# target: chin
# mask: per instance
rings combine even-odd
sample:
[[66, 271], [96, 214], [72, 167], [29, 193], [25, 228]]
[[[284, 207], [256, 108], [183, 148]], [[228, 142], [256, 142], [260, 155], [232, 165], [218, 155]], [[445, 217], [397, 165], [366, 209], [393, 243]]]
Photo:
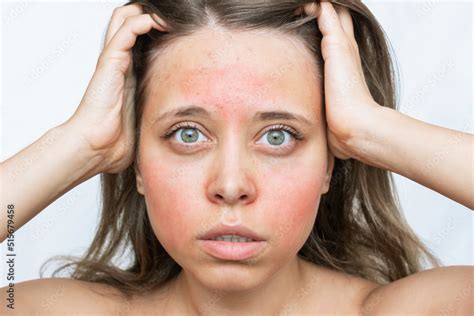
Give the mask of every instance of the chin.
[[251, 265], [243, 263], [227, 261], [219, 261], [221, 262], [209, 263], [204, 267], [202, 266], [196, 266], [198, 269], [191, 271], [193, 278], [195, 278], [205, 287], [217, 291], [247, 291], [256, 288], [261, 284], [266, 282], [268, 278], [271, 278], [272, 273], [269, 271], [265, 271], [263, 265]]

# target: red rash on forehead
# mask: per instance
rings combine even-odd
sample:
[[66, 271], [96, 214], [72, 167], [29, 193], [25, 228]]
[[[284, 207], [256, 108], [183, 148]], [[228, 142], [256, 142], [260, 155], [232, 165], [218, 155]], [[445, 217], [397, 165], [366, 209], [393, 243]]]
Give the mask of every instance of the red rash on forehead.
[[275, 80], [268, 76], [258, 74], [244, 66], [237, 64], [229, 64], [222, 68], [202, 68], [194, 69], [188, 72], [181, 77], [178, 86], [179, 91], [185, 98], [201, 104], [209, 103], [220, 109], [227, 108], [231, 114], [235, 111], [241, 111], [243, 106], [256, 107], [258, 101], [263, 99], [270, 100], [272, 93], [272, 84]]
[[240, 115], [257, 111], [288, 110], [295, 106], [317, 119], [320, 111], [321, 97], [316, 76], [315, 66], [310, 53], [303, 44], [291, 37], [247, 32], [231, 34], [233, 36], [224, 36], [219, 32], [205, 32], [186, 37], [175, 43], [168, 49], [162, 52], [154, 62], [148, 98], [152, 104], [148, 113], [145, 117], [155, 117], [177, 105], [197, 105], [205, 108], [224, 120], [232, 119], [236, 122], [241, 122], [234, 115], [240, 113]]
[[[259, 278], [263, 280], [263, 268], [272, 275], [293, 258], [306, 241], [314, 223], [328, 164], [325, 126], [316, 122], [321, 116], [322, 97], [311, 61], [303, 46], [293, 45], [288, 40], [271, 34], [264, 36], [247, 33], [236, 33], [231, 39], [218, 37], [213, 31], [208, 36], [188, 37], [178, 42], [156, 61], [150, 83], [150, 95], [141, 120], [153, 121], [162, 114], [180, 106], [193, 105], [200, 106], [212, 113], [212, 119], [194, 119], [186, 116], [162, 121], [140, 135], [140, 169], [148, 215], [154, 232], [165, 249], [182, 267], [205, 281], [212, 280], [241, 279], [257, 283]], [[239, 223], [255, 230], [269, 241], [269, 251], [257, 264], [252, 276], [247, 277], [250, 270], [229, 265], [217, 265], [214, 260], [200, 251], [196, 243], [197, 235], [218, 223]], [[247, 122], [256, 112], [277, 110], [301, 113], [316, 124], [305, 132], [305, 140], [298, 149], [279, 155], [269, 145], [249, 146], [264, 137], [258, 132], [279, 121], [254, 124]], [[215, 139], [214, 143], [197, 151], [189, 152], [178, 145], [176, 137], [166, 141], [157, 137], [178, 123], [193, 120]], [[293, 128], [303, 131], [303, 125], [297, 124]], [[239, 196], [246, 195], [249, 201], [239, 200]]]

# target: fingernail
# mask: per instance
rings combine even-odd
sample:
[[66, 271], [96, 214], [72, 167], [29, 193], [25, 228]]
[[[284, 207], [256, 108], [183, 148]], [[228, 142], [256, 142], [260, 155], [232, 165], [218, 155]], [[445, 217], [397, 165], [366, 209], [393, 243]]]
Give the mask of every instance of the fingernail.
[[315, 1], [315, 2], [305, 4], [304, 7], [304, 11], [307, 15], [311, 16], [318, 17], [320, 12], [320, 4]]
[[303, 9], [302, 7], [298, 7], [294, 12], [294, 15], [300, 15], [302, 13]]
[[155, 21], [158, 25], [158, 29], [163, 32], [167, 32], [169, 31], [169, 27], [165, 21], [156, 14], [154, 13], [153, 12], [152, 16]]

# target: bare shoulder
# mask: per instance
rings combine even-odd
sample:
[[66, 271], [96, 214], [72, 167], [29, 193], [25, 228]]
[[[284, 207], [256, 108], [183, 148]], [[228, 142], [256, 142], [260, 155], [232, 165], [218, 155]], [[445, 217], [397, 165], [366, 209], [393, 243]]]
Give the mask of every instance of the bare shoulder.
[[453, 315], [472, 315], [474, 310], [473, 306], [474, 302], [474, 266], [448, 266], [444, 267], [434, 268], [416, 273], [388, 284], [376, 288], [367, 295], [362, 307], [363, 314], [377, 315], [394, 314], [392, 313], [434, 315], [432, 314]]
[[353, 315], [358, 315], [365, 299], [373, 290], [382, 285], [361, 277], [334, 270], [326, 267], [319, 266], [309, 263], [309, 273], [307, 278], [309, 282], [307, 288], [310, 295], [307, 295], [308, 301], [306, 305], [308, 307], [306, 312], [310, 314]]
[[[7, 312], [11, 314], [23, 315], [27, 314], [50, 315], [63, 315], [71, 312], [82, 313], [94, 313], [98, 315], [113, 315], [120, 311], [126, 300], [124, 296], [117, 290], [112, 287], [107, 285], [66, 278], [46, 278], [20, 282], [13, 285], [13, 299], [9, 301], [14, 303], [11, 307], [7, 307], [7, 304], [3, 303], [1, 309], [2, 313]], [[0, 289], [3, 297], [2, 302], [6, 302], [9, 286]]]

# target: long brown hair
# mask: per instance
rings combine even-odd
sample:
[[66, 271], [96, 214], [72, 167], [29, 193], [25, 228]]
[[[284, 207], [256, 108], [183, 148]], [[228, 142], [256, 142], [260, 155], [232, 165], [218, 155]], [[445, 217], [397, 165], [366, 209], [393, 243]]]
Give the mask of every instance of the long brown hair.
[[[56, 269], [53, 276], [67, 267], [74, 267], [71, 278], [107, 284], [115, 287], [127, 294], [136, 293], [162, 285], [177, 275], [182, 269], [168, 254], [157, 239], [149, 222], [144, 197], [137, 192], [135, 171], [137, 166], [139, 134], [142, 118], [143, 107], [147, 94], [148, 71], [155, 57], [172, 41], [193, 33], [212, 21], [230, 30], [272, 29], [289, 34], [301, 39], [312, 53], [322, 81], [323, 60], [320, 47], [322, 36], [313, 17], [293, 13], [302, 5], [313, 1], [307, 0], [234, 0], [230, 1], [190, 0], [138, 0], [124, 4], [140, 3], [145, 13], [156, 13], [170, 26], [171, 32], [152, 31], [139, 37], [133, 49], [133, 68], [137, 81], [135, 97], [136, 123], [135, 162], [125, 170], [117, 174], [101, 174], [102, 195], [101, 218], [95, 237], [90, 247], [82, 258], [73, 260]], [[315, 224], [305, 244], [298, 252], [298, 256], [315, 264], [365, 278], [378, 283], [388, 283], [422, 270], [426, 262], [439, 267], [439, 262], [413, 232], [403, 216], [391, 172], [367, 165], [355, 159], [341, 160], [336, 158], [329, 191], [321, 197]], [[336, 7], [341, 6], [348, 8], [353, 20], [355, 36], [358, 46], [366, 81], [375, 102], [397, 110], [396, 67], [389, 49], [389, 44], [379, 23], [366, 6], [359, 1], [332, 1]], [[125, 256], [132, 257], [132, 263], [122, 267], [115, 261]]]

